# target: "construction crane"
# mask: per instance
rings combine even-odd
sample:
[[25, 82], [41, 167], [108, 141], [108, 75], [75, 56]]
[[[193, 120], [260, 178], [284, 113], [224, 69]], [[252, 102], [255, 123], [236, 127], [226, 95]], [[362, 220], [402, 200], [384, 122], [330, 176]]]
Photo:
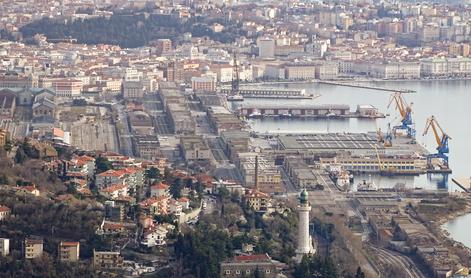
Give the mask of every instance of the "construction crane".
[[407, 131], [407, 137], [411, 138], [415, 141], [416, 130], [415, 129], [412, 117], [412, 102], [409, 106], [400, 92], [395, 92], [397, 93], [392, 94], [388, 105], [388, 109], [394, 101], [396, 108], [399, 112], [401, 116], [401, 126], [393, 126], [393, 132], [395, 136], [396, 130], [398, 129]]
[[435, 158], [439, 158], [443, 160], [443, 165], [448, 169], [448, 161], [449, 161], [448, 157], [449, 149], [448, 140], [451, 139], [443, 130], [434, 116], [430, 116], [427, 120], [424, 132], [423, 133], [423, 137], [427, 134], [430, 128], [432, 129], [437, 145], [436, 149], [438, 153], [431, 154], [427, 156], [428, 164], [431, 167], [431, 159]]

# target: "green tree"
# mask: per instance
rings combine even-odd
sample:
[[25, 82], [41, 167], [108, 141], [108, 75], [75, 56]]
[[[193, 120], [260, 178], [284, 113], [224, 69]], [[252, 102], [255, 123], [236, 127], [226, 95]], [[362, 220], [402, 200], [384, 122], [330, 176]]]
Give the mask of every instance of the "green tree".
[[22, 148], [18, 148], [16, 152], [15, 157], [14, 159], [15, 163], [21, 164], [26, 161], [27, 157], [27, 156]]
[[296, 278], [314, 277], [333, 278], [337, 278], [338, 276], [335, 266], [330, 257], [323, 259], [316, 255], [305, 255], [302, 259], [300, 264], [296, 265], [293, 275]]
[[355, 278], [365, 278], [365, 275], [360, 266], [358, 266], [355, 276]]
[[148, 179], [159, 179], [160, 177], [160, 172], [158, 168], [152, 167], [146, 170], [146, 174]]
[[113, 167], [111, 163], [107, 158], [100, 156], [98, 157], [97, 157], [95, 161], [96, 167], [96, 171], [97, 173], [101, 173], [107, 171], [111, 169], [113, 169]]
[[5, 145], [4, 146], [4, 150], [8, 152], [10, 152], [12, 150], [13, 146], [12, 142], [10, 141], [6, 141]]
[[169, 191], [173, 198], [177, 199], [182, 197], [182, 196], [181, 192], [183, 188], [182, 187], [182, 183], [181, 178], [177, 178], [171, 185]]
[[9, 184], [9, 180], [7, 176], [4, 174], [3, 173], [0, 177], [0, 184], [4, 185], [8, 185]]

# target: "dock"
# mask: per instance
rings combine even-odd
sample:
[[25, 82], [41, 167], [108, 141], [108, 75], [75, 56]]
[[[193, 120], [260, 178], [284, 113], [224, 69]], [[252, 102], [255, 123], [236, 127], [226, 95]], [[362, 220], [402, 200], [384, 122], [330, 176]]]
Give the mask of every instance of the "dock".
[[[309, 99], [314, 97], [305, 93], [307, 92], [303, 89], [283, 89], [277, 88], [257, 87], [245, 87], [239, 88], [238, 93], [241, 96], [245, 98], [290, 98]], [[229, 95], [233, 94], [231, 88], [224, 87], [220, 89], [223, 94]]]
[[241, 105], [238, 111], [239, 115], [250, 118], [262, 117], [295, 118], [370, 118], [368, 119], [385, 118], [384, 114], [379, 112], [374, 106], [368, 105], [358, 105], [356, 111], [351, 111], [349, 105], [343, 104], [264, 104], [254, 104], [250, 105]]
[[408, 89], [393, 89], [381, 87], [365, 85], [356, 84], [340, 82], [322, 81], [317, 82], [320, 84], [334, 85], [337, 86], [344, 86], [349, 87], [366, 89], [384, 91], [391, 92], [410, 93], [416, 93], [416, 91]]

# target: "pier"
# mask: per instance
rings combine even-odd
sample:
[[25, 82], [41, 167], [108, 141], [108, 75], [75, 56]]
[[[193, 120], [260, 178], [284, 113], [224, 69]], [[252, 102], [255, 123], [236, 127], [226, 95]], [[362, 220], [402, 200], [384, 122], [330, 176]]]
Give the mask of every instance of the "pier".
[[320, 84], [334, 85], [337, 86], [344, 86], [349, 87], [366, 89], [384, 91], [391, 92], [410, 93], [416, 93], [416, 91], [407, 89], [393, 89], [381, 87], [365, 85], [356, 84], [340, 82], [322, 81], [317, 82]]
[[238, 111], [240, 115], [250, 118], [263, 117], [277, 117], [281, 118], [286, 117], [313, 118], [368, 118], [372, 119], [379, 118], [385, 118], [384, 114], [379, 112], [374, 106], [368, 105], [358, 105], [356, 111], [351, 111], [349, 105], [341, 104], [278, 104], [280, 105], [272, 104], [268, 105], [260, 104], [253, 105], [241, 106]]
[[[237, 91], [239, 95], [245, 98], [286, 98], [309, 99], [314, 97], [305, 93], [307, 92], [303, 89], [282, 89], [274, 88], [252, 87], [247, 87], [245, 88], [241, 88]], [[224, 94], [229, 95], [232, 93], [231, 88], [221, 88], [221, 92]]]

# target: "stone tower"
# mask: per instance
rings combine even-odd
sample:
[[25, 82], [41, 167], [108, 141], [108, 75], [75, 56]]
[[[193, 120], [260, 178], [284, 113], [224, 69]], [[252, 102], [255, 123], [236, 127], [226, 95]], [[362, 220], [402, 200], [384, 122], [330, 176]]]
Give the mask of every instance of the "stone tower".
[[309, 233], [309, 222], [310, 218], [309, 216], [311, 209], [308, 199], [308, 192], [304, 189], [300, 194], [299, 199], [300, 203], [297, 208], [299, 220], [298, 231], [298, 245], [296, 251], [296, 260], [301, 261], [303, 255], [310, 254], [314, 254], [316, 251], [313, 245], [312, 239]]

